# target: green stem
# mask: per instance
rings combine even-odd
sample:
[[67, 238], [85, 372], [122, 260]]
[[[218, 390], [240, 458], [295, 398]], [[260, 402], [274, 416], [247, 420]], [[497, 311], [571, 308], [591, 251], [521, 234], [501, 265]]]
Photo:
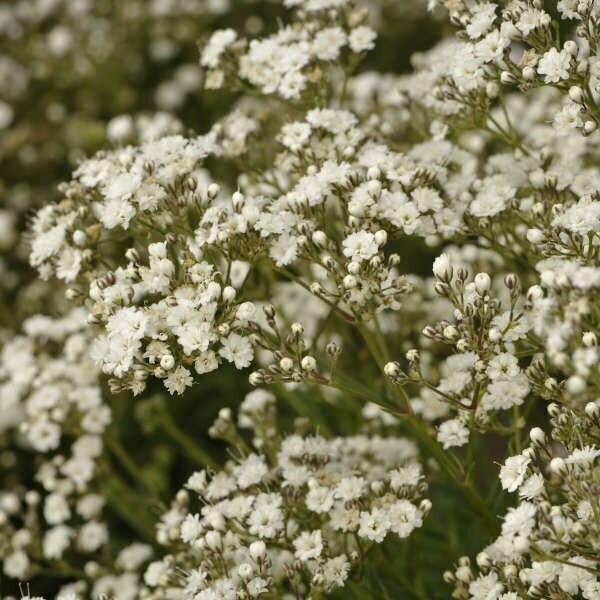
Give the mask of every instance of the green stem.
[[429, 455], [433, 457], [469, 500], [473, 507], [483, 517], [491, 531], [495, 532], [498, 528], [498, 523], [485, 501], [481, 498], [470, 482], [466, 480], [460, 468], [438, 442], [432, 438], [426, 428], [417, 416], [382, 402], [381, 397], [359, 383], [339, 373], [329, 385], [344, 392], [355, 395], [374, 403], [391, 413], [401, 418], [406, 426], [425, 448]]
[[114, 437], [108, 436], [106, 439], [106, 443], [109, 449], [129, 475], [134, 479], [148, 492], [153, 493], [153, 487], [150, 482], [146, 479], [142, 470], [133, 460], [118, 440]]
[[216, 471], [220, 469], [219, 464], [202, 448], [190, 437], [177, 426], [169, 417], [161, 419], [160, 423], [164, 431], [183, 449], [185, 453], [197, 463], [204, 467], [209, 467]]

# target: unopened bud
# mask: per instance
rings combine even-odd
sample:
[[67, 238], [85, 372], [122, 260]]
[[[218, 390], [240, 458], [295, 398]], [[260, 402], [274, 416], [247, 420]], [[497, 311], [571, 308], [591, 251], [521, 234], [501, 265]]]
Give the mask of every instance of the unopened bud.
[[543, 445], [546, 441], [546, 436], [543, 430], [539, 427], [535, 427], [531, 429], [529, 436], [533, 444]]
[[567, 467], [564, 459], [558, 457], [554, 457], [550, 462], [549, 467], [552, 472], [562, 477], [567, 474]]
[[584, 346], [589, 347], [597, 346], [598, 342], [597, 337], [595, 333], [591, 331], [587, 331], [583, 333], [582, 340]]
[[389, 377], [396, 377], [402, 373], [399, 363], [395, 362], [388, 362], [384, 367], [384, 373]]
[[287, 373], [291, 371], [292, 371], [293, 367], [294, 367], [294, 363], [292, 359], [288, 357], [285, 357], [280, 360], [279, 365], [283, 371]]
[[489, 275], [484, 272], [476, 274], [474, 279], [475, 287], [479, 295], [483, 296], [487, 292], [488, 292], [491, 286], [491, 279]]
[[315, 358], [309, 355], [302, 357], [301, 365], [302, 369], [306, 371], [311, 372], [315, 371], [317, 367], [317, 364]]
[[584, 99], [583, 91], [582, 91], [581, 87], [577, 86], [572, 86], [569, 90], [569, 98], [574, 102], [578, 104], [582, 104]]

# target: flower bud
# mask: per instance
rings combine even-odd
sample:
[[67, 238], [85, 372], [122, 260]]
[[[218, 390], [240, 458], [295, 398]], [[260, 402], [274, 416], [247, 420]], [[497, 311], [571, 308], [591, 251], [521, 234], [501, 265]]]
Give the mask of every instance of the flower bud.
[[223, 289], [222, 296], [223, 300], [226, 302], [232, 302], [235, 298], [237, 293], [235, 289], [231, 286], [227, 286]]
[[443, 253], [438, 257], [435, 260], [433, 264], [433, 270], [434, 276], [444, 281], [451, 281], [453, 274], [453, 270], [448, 257], [447, 254]]
[[582, 104], [584, 99], [583, 91], [582, 91], [581, 87], [577, 86], [572, 86], [569, 90], [569, 98], [574, 102], [578, 104]]
[[538, 285], [532, 285], [527, 291], [527, 298], [529, 302], [533, 302], [542, 298], [543, 298], [544, 294], [543, 289]]
[[449, 584], [453, 584], [456, 580], [455, 574], [448, 570], [443, 573], [443, 579], [445, 583]]
[[406, 358], [409, 362], [413, 363], [418, 362], [420, 358], [420, 354], [418, 349], [409, 349], [406, 354]]
[[506, 564], [503, 569], [503, 573], [506, 579], [512, 579], [516, 577], [518, 573], [516, 566], [513, 564]]
[[266, 544], [262, 541], [256, 541], [251, 543], [249, 549], [250, 556], [255, 560], [262, 559], [266, 554]]
[[80, 230], [77, 230], [73, 232], [73, 241], [76, 245], [80, 247], [84, 246], [87, 240], [87, 236], [84, 231]]
[[564, 459], [558, 457], [554, 457], [550, 462], [549, 467], [552, 472], [562, 477], [567, 474], [567, 467]]
[[232, 411], [229, 407], [224, 407], [219, 410], [218, 414], [218, 418], [223, 421], [227, 422], [231, 422], [233, 417]]
[[238, 191], [237, 191], [233, 193], [232, 198], [232, 203], [234, 207], [239, 207], [243, 205], [244, 201], [244, 197], [242, 193]]
[[500, 90], [498, 85], [496, 81], [491, 81], [487, 83], [486, 88], [486, 94], [488, 98], [493, 99], [497, 98], [498, 95]]
[[381, 171], [379, 167], [373, 166], [367, 170], [367, 179], [372, 180], [379, 179], [381, 176]]
[[264, 379], [262, 373], [258, 371], [254, 371], [256, 372], [252, 372], [249, 376], [249, 381], [250, 385], [255, 386], [261, 385], [263, 383]]
[[175, 361], [174, 357], [170, 354], [166, 354], [161, 357], [160, 364], [160, 366], [167, 371], [172, 369], [175, 365]]
[[208, 548], [212, 550], [218, 550], [221, 546], [221, 534], [216, 531], [208, 531], [205, 536], [205, 541]]
[[360, 265], [358, 262], [352, 261], [348, 263], [347, 268], [348, 272], [352, 275], [355, 275], [359, 273], [360, 269]]
[[369, 195], [377, 199], [380, 195], [382, 186], [380, 181], [376, 179], [367, 182], [367, 188]]
[[497, 328], [491, 328], [488, 335], [489, 339], [493, 342], [497, 342], [501, 340], [502, 339], [502, 335], [501, 331]]
[[528, 81], [532, 81], [535, 77], [535, 70], [533, 67], [529, 66], [525, 66], [522, 71], [522, 75], [524, 79]]
[[325, 233], [323, 231], [317, 230], [318, 231], [314, 231], [311, 237], [313, 243], [318, 246], [324, 246], [327, 242], [327, 237]]
[[476, 559], [477, 565], [482, 569], [490, 569], [493, 563], [490, 557], [487, 553], [483, 552], [481, 552], [477, 555]]
[[469, 583], [472, 578], [472, 573], [470, 567], [466, 565], [461, 565], [456, 571], [456, 575], [457, 579], [465, 583]]
[[288, 373], [293, 370], [294, 364], [294, 363], [292, 359], [288, 357], [285, 357], [280, 360], [279, 365], [284, 372]]
[[209, 185], [207, 189], [207, 194], [208, 198], [212, 200], [213, 199], [218, 195], [220, 191], [220, 187], [219, 184], [213, 182], [213, 183], [209, 184]]
[[527, 231], [526, 237], [529, 242], [533, 244], [541, 244], [545, 240], [545, 236], [543, 232], [539, 229], [532, 228]]
[[357, 283], [357, 278], [352, 275], [346, 275], [343, 280], [343, 284], [344, 288], [349, 289], [356, 287]]
[[375, 241], [379, 247], [384, 246], [387, 242], [388, 236], [386, 231], [384, 230], [378, 230], [374, 235]]
[[389, 377], [397, 377], [402, 372], [399, 363], [395, 362], [388, 362], [384, 367], [384, 373]]
[[582, 340], [584, 346], [589, 347], [597, 346], [598, 342], [597, 337], [595, 333], [591, 331], [587, 331], [583, 333]]
[[535, 427], [531, 429], [529, 436], [532, 443], [542, 445], [546, 442], [546, 437], [544, 432], [540, 427]]
[[444, 337], [451, 340], [456, 339], [459, 335], [459, 333], [455, 326], [451, 325], [449, 325], [444, 328], [443, 333]]
[[479, 295], [483, 296], [487, 292], [488, 292], [491, 286], [491, 279], [489, 275], [484, 272], [476, 274], [474, 279], [475, 287]]
[[585, 406], [585, 412], [588, 417], [594, 419], [600, 419], [600, 405], [596, 402], [588, 402]]
[[564, 43], [563, 48], [563, 49], [574, 57], [577, 56], [578, 52], [578, 47], [575, 41], [571, 40], [569, 40]]
[[302, 369], [306, 371], [311, 372], [315, 371], [317, 367], [317, 364], [315, 358], [309, 355], [302, 357], [301, 365]]
[[518, 81], [514, 75], [508, 71], [503, 71], [501, 74], [500, 79], [503, 85], [508, 85], [514, 84]]
[[571, 394], [576, 395], [581, 394], [585, 392], [587, 386], [585, 381], [582, 377], [577, 375], [573, 375], [567, 379], [565, 386], [567, 391]]

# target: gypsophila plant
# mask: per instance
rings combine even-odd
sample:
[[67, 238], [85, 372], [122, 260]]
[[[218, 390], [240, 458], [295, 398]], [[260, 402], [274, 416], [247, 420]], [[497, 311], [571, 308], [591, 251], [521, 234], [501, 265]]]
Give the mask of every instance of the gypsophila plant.
[[419, 499], [426, 488], [414, 443], [402, 437], [387, 437], [373, 433], [327, 439], [317, 434], [301, 433], [309, 424], [298, 421], [296, 431], [284, 437], [278, 427], [274, 396], [260, 388], [246, 396], [240, 408], [239, 425], [252, 430], [252, 444], [246, 444], [236, 426], [230, 409], [222, 409], [208, 434], [228, 441], [243, 453], [226, 463], [224, 470], [210, 475], [204, 470], [193, 473], [157, 525], [157, 540], [173, 549], [172, 553], [149, 565], [144, 575], [145, 584], [155, 592], [193, 598], [229, 598], [282, 597], [287, 591], [299, 597], [318, 596], [345, 585], [348, 578], [361, 576], [371, 553], [389, 537], [405, 538], [421, 525], [432, 503]]
[[600, 600], [600, 4], [595, 0], [440, 0], [397, 2], [386, 0], [125, 0], [22, 0], [0, 8], [0, 383], [0, 597], [12, 600], [176, 600], [319, 599]]

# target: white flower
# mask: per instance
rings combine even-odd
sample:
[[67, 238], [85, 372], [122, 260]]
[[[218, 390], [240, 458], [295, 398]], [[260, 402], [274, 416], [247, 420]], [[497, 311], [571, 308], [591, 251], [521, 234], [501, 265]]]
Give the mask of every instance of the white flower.
[[86, 552], [93, 552], [97, 550], [108, 541], [108, 530], [105, 524], [100, 522], [90, 521], [83, 525], [79, 531], [78, 540], [78, 544], [81, 549]]
[[516, 491], [523, 482], [531, 459], [522, 455], [515, 455], [507, 458], [500, 470], [500, 477], [502, 488], [510, 492]]
[[39, 266], [46, 260], [52, 256], [57, 254], [65, 239], [65, 229], [63, 225], [58, 225], [48, 230], [35, 236], [32, 242], [30, 261], [33, 266]]
[[497, 600], [502, 592], [504, 588], [503, 584], [498, 580], [498, 576], [494, 571], [486, 575], [482, 575], [469, 584], [469, 592], [473, 600]]
[[433, 273], [435, 277], [442, 279], [450, 279], [452, 276], [452, 268], [450, 260], [446, 253], [443, 253], [435, 259], [433, 265]]
[[224, 29], [215, 31], [203, 49], [201, 56], [200, 63], [203, 67], [216, 68], [219, 66], [220, 58], [227, 48], [229, 46], [237, 39], [237, 33], [232, 29]]
[[317, 513], [326, 513], [330, 511], [333, 505], [334, 499], [334, 494], [328, 487], [315, 485], [308, 492], [306, 496], [306, 504], [308, 509]]
[[570, 74], [571, 55], [565, 50], [558, 51], [553, 47], [543, 55], [538, 64], [537, 70], [540, 75], [544, 75], [544, 79], [545, 83], [555, 83], [569, 78]]
[[349, 45], [353, 52], [358, 53], [373, 49], [375, 46], [375, 40], [377, 36], [376, 32], [368, 26], [359, 26], [351, 31], [348, 41]]
[[182, 394], [186, 388], [191, 386], [193, 383], [193, 378], [189, 370], [182, 366], [178, 366], [176, 369], [170, 372], [164, 381], [165, 386], [171, 395], [176, 394]]
[[229, 334], [227, 338], [221, 338], [222, 347], [219, 351], [219, 354], [228, 361], [234, 363], [237, 369], [242, 369], [249, 366], [251, 364], [253, 357], [253, 351], [252, 346], [248, 338], [234, 332]]
[[321, 554], [323, 547], [322, 534], [320, 530], [316, 530], [311, 532], [304, 531], [292, 542], [295, 549], [295, 555], [299, 560], [304, 561], [318, 558]]
[[456, 418], [444, 422], [439, 426], [437, 434], [437, 440], [442, 443], [444, 448], [447, 449], [451, 447], [462, 446], [468, 442], [470, 431], [460, 419]]
[[366, 484], [366, 480], [362, 477], [343, 477], [338, 483], [334, 491], [335, 497], [344, 501], [349, 501], [359, 499], [363, 493], [364, 488]]
[[519, 487], [519, 496], [528, 500], [534, 499], [540, 496], [544, 489], [545, 481], [543, 475], [536, 473], [526, 479]]
[[55, 423], [42, 419], [40, 419], [33, 424], [27, 433], [27, 438], [35, 450], [42, 452], [47, 452], [50, 450], [57, 448], [60, 440], [61, 432], [60, 426]]
[[207, 351], [200, 353], [194, 363], [194, 368], [198, 374], [204, 374], [212, 371], [218, 368], [218, 359], [213, 351]]
[[277, 237], [277, 238], [271, 245], [269, 252], [270, 257], [274, 260], [277, 266], [285, 266], [291, 263], [296, 259], [298, 250], [297, 238], [295, 236], [285, 233]]
[[237, 480], [238, 485], [241, 489], [245, 489], [251, 486], [258, 484], [267, 473], [268, 469], [264, 459], [255, 454], [251, 454], [239, 465], [234, 469], [233, 473]]
[[343, 252], [346, 257], [354, 261], [359, 261], [368, 260], [377, 254], [379, 248], [375, 238], [374, 234], [366, 231], [358, 231], [347, 236], [342, 243], [343, 247]]
[[182, 541], [187, 544], [195, 542], [201, 534], [203, 530], [202, 524], [200, 522], [200, 518], [198, 514], [188, 514], [182, 523], [180, 533]]
[[325, 585], [328, 587], [340, 587], [344, 585], [348, 576], [351, 566], [347, 559], [346, 555], [343, 554], [336, 557], [329, 559], [325, 564], [323, 568], [323, 574], [325, 581]]
[[293, 151], [298, 151], [309, 139], [311, 132], [311, 128], [309, 124], [301, 122], [292, 122], [284, 125], [281, 130], [279, 138], [283, 145]]
[[59, 560], [61, 559], [64, 553], [70, 545], [74, 532], [71, 528], [64, 525], [60, 525], [48, 530], [44, 535], [42, 543], [42, 549], [44, 557], [48, 559]]
[[496, 5], [492, 3], [486, 3], [474, 7], [472, 13], [470, 21], [466, 28], [467, 33], [471, 39], [478, 39], [487, 32], [492, 25], [496, 17], [495, 15]]
[[588, 463], [592, 464], [599, 455], [600, 457], [600, 450], [594, 446], [585, 446], [581, 448], [577, 448], [564, 460], [568, 464], [584, 464]]
[[346, 44], [346, 35], [342, 28], [338, 27], [330, 27], [318, 31], [313, 41], [313, 52], [318, 59], [328, 61], [337, 59], [340, 53], [340, 48]]
[[400, 499], [392, 504], [388, 509], [388, 514], [391, 524], [391, 530], [396, 533], [402, 538], [407, 538], [414, 529], [422, 526], [422, 512], [410, 502], [404, 499]]
[[65, 521], [70, 517], [71, 513], [67, 502], [63, 494], [57, 493], [53, 493], [46, 497], [44, 505], [44, 516], [47, 522], [51, 525], [56, 525]]
[[24, 551], [19, 550], [6, 556], [3, 563], [3, 572], [9, 577], [19, 580], [25, 579], [30, 563], [28, 556]]
[[489, 363], [486, 372], [489, 378], [494, 381], [497, 380], [507, 380], [516, 377], [520, 372], [517, 360], [515, 356], [509, 353], [502, 353], [495, 356]]
[[375, 508], [370, 511], [364, 511], [360, 513], [360, 518], [358, 534], [359, 536], [373, 541], [377, 543], [381, 543], [391, 528], [392, 524], [389, 517], [388, 511], [381, 509]]

